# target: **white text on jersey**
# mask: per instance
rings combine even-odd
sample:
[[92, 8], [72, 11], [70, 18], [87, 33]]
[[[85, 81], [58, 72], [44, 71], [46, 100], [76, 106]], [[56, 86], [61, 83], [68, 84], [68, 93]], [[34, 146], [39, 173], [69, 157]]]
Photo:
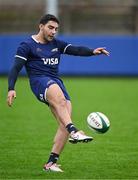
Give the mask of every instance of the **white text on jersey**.
[[50, 65], [54, 65], [58, 64], [58, 58], [42, 58], [43, 61], [45, 65], [49, 64]]

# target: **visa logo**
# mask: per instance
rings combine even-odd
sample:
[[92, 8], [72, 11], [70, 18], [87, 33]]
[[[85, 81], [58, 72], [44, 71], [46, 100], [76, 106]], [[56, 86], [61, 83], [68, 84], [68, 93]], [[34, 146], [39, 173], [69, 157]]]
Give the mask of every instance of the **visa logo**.
[[42, 58], [43, 61], [46, 66], [47, 64], [50, 65], [55, 65], [59, 63], [58, 58]]

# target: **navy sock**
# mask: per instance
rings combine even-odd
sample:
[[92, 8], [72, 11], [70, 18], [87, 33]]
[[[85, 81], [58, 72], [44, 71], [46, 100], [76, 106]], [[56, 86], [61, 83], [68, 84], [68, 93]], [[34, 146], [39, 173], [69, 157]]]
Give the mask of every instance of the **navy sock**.
[[77, 132], [78, 131], [76, 127], [71, 123], [69, 123], [66, 127], [66, 128], [69, 133], [73, 132]]
[[47, 163], [52, 162], [52, 163], [56, 163], [59, 158], [59, 154], [57, 154], [53, 152], [51, 152], [49, 159]]

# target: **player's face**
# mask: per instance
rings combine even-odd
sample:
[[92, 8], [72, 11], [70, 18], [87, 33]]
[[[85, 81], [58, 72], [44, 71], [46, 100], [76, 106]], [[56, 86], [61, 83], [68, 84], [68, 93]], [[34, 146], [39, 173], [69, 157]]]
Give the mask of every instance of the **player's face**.
[[58, 23], [57, 23], [53, 21], [49, 21], [47, 24], [43, 25], [40, 26], [40, 29], [42, 33], [43, 38], [42, 36], [42, 38], [47, 42], [48, 41], [52, 41], [58, 30], [58, 25], [59, 27]]

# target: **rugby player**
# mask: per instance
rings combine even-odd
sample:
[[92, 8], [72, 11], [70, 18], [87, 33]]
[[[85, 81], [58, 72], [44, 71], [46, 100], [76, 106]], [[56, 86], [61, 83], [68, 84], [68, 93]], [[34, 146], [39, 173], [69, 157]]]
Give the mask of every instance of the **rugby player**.
[[56, 163], [68, 139], [72, 143], [84, 142], [89, 142], [93, 140], [93, 137], [85, 135], [83, 132], [78, 130], [74, 125], [71, 118], [72, 108], [70, 98], [64, 85], [58, 74], [58, 70], [60, 59], [61, 54], [65, 54], [79, 56], [88, 56], [104, 54], [108, 56], [109, 52], [104, 48], [102, 47], [94, 49], [91, 49], [87, 47], [75, 46], [66, 42], [59, 40], [55, 37], [59, 27], [59, 21], [54, 15], [46, 14], [40, 20], [39, 27], [39, 31], [37, 34], [33, 35], [19, 45], [15, 56], [15, 60], [13, 66], [10, 71], [8, 79], [8, 89], [7, 102], [9, 106], [12, 106], [13, 101], [16, 96], [16, 92], [14, 88], [19, 73], [23, 66], [25, 66], [29, 78], [31, 90], [37, 98], [37, 99], [44, 103], [48, 105], [55, 117], [59, 125], [54, 139], [54, 143], [52, 148], [51, 153], [47, 162], [44, 166], [44, 170], [49, 171], [63, 172], [62, 170]]

